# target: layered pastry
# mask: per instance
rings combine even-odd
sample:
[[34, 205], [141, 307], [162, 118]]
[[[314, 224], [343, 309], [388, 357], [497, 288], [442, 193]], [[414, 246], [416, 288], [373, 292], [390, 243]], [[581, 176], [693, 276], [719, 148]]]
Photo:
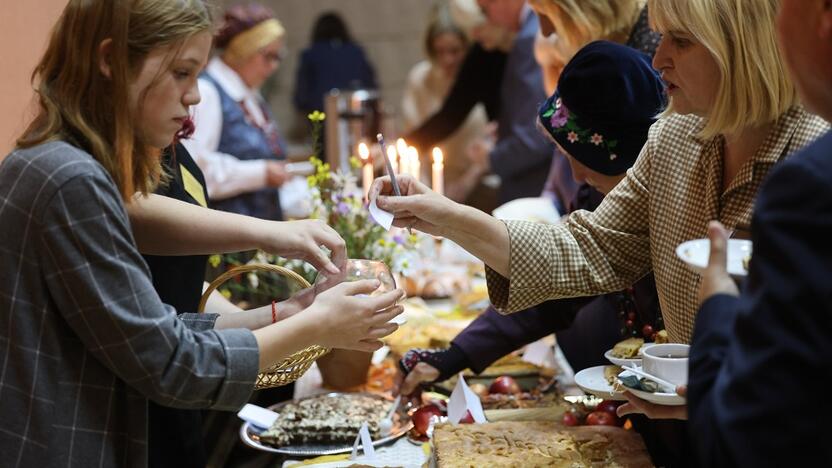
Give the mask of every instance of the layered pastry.
[[521, 422], [499, 422], [484, 424], [465, 424], [461, 425], [441, 424], [435, 426], [433, 434], [434, 453], [439, 468], [498, 467], [522, 467], [526, 468], [545, 467], [651, 467], [652, 463], [640, 435], [616, 427], [600, 426], [567, 427], [555, 421], [525, 421]]
[[289, 403], [276, 410], [279, 415], [270, 428], [259, 436], [261, 442], [275, 446], [310, 444], [350, 443], [354, 441], [363, 422], [367, 422], [371, 437], [376, 440], [380, 435], [379, 422], [384, 418], [391, 404], [382, 398], [360, 394], [344, 394], [336, 396], [322, 395]]
[[611, 354], [616, 357], [623, 359], [630, 359], [637, 358], [639, 353], [640, 348], [644, 345], [644, 339], [632, 337], [634, 338], [629, 338], [617, 343], [613, 348]]
[[604, 367], [604, 375], [605, 379], [610, 386], [615, 386], [616, 381], [618, 375], [624, 370], [620, 367], [615, 365], [608, 365]]

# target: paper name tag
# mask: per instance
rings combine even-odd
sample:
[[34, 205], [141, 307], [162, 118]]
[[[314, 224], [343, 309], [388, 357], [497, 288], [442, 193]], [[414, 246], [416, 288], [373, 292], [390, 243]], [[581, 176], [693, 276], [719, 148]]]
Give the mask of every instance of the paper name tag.
[[551, 344], [544, 338], [528, 345], [522, 357], [522, 360], [541, 367], [555, 368], [554, 349], [552, 344]]
[[450, 397], [448, 404], [448, 420], [453, 424], [457, 424], [465, 415], [468, 410], [476, 423], [486, 423], [487, 421], [485, 417], [481, 402], [478, 396], [468, 386], [460, 372], [457, 383]]
[[358, 455], [359, 444], [360, 444], [366, 458], [373, 458], [375, 455], [375, 450], [369, 432], [367, 422], [363, 422], [355, 441], [353, 447], [350, 460], [355, 460]]
[[237, 414], [239, 418], [255, 426], [264, 430], [270, 428], [279, 415], [275, 412], [265, 408], [250, 404], [246, 404]]
[[373, 198], [369, 205], [369, 211], [371, 216], [375, 221], [377, 223], [385, 229], [389, 231], [392, 225], [394, 219], [394, 215], [388, 212], [381, 209], [377, 206], [375, 198]]

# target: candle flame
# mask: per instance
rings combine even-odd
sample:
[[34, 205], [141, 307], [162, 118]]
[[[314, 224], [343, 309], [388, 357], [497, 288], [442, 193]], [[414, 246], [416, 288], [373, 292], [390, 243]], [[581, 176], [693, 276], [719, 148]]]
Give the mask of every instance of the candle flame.
[[358, 145], [358, 152], [361, 159], [365, 161], [369, 159], [369, 150], [368, 146], [364, 143], [363, 142]]
[[433, 162], [438, 164], [442, 164], [443, 162], [443, 154], [440, 148], [436, 147], [434, 147], [432, 151], [432, 154]]

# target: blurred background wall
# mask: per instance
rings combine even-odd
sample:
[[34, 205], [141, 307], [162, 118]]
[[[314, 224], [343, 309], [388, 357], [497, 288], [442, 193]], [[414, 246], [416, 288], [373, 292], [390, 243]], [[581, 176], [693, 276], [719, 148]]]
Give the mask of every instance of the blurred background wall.
[[[261, 2], [272, 8], [287, 29], [288, 56], [274, 78], [263, 89], [282, 128], [287, 132], [295, 117], [291, 102], [300, 51], [309, 44], [312, 25], [319, 14], [330, 10], [338, 12], [346, 21], [353, 37], [363, 46], [375, 68], [386, 110], [395, 114], [400, 106], [402, 90], [408, 70], [423, 57], [422, 38], [432, 0], [265, 0]], [[2, 0], [2, 13], [0, 17], [0, 124], [0, 159], [9, 152], [15, 138], [24, 128], [31, 115], [32, 97], [30, 75], [45, 46], [50, 27], [58, 17], [67, 0]], [[240, 0], [212, 0], [219, 10]]]
[[2, 0], [0, 18], [0, 160], [10, 151], [16, 138], [24, 129], [31, 115], [32, 91], [30, 80], [31, 73], [42, 53], [45, 47], [50, 29], [59, 16], [67, 0]]

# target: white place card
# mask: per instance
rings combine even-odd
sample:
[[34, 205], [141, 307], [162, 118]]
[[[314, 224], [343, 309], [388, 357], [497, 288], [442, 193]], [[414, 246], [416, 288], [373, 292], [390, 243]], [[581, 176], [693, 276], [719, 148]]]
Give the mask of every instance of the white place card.
[[237, 413], [238, 417], [256, 427], [264, 430], [270, 428], [279, 415], [275, 412], [259, 406], [251, 404], [247, 404]]
[[355, 460], [358, 455], [359, 444], [360, 444], [366, 458], [371, 459], [375, 457], [375, 451], [369, 431], [367, 422], [365, 420], [362, 424], [353, 446], [352, 452], [350, 456], [350, 460]]
[[465, 415], [467, 411], [470, 411], [475, 423], [487, 423], [479, 396], [470, 389], [461, 372], [457, 382], [448, 402], [448, 420], [453, 424], [457, 424]]

